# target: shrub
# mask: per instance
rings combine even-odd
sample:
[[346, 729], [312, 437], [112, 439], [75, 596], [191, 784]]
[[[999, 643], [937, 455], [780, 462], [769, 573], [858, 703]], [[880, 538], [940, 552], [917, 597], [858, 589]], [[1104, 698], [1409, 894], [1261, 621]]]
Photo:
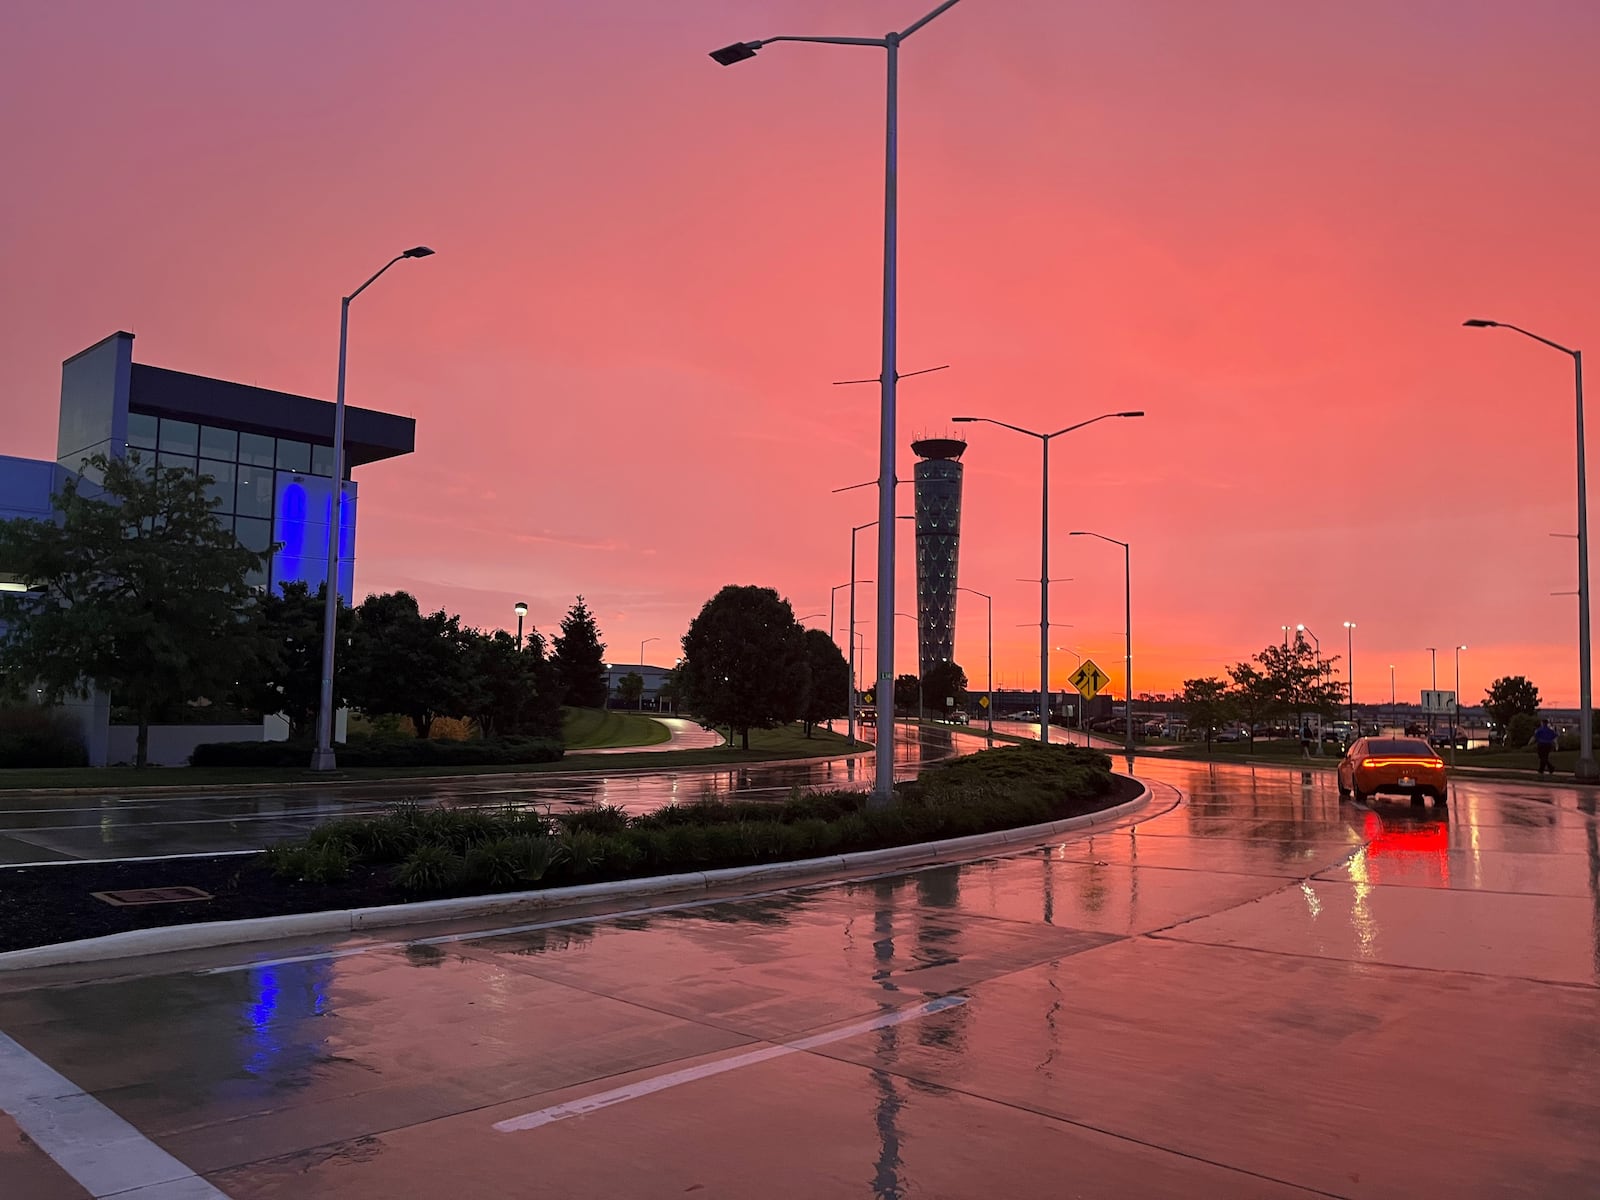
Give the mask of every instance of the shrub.
[[81, 733], [72, 717], [62, 709], [31, 705], [0, 708], [0, 768], [44, 768], [86, 766], [88, 760]]
[[538, 883], [561, 854], [560, 844], [553, 839], [544, 837], [503, 837], [474, 845], [464, 857], [465, 881], [473, 886], [502, 890]]
[[1523, 748], [1528, 746], [1538, 726], [1538, 719], [1529, 713], [1517, 713], [1511, 717], [1505, 729], [1505, 745], [1510, 748]]
[[454, 887], [463, 877], [463, 860], [446, 847], [439, 845], [422, 845], [413, 851], [395, 871], [394, 881], [401, 890], [421, 894], [436, 894]]
[[271, 870], [281, 878], [315, 884], [329, 884], [342, 881], [348, 877], [353, 865], [353, 856], [347, 844], [336, 841], [327, 841], [316, 845], [312, 844], [274, 847], [266, 852], [266, 859]]
[[594, 808], [580, 809], [561, 814], [558, 820], [569, 831], [586, 831], [598, 834], [616, 834], [629, 828], [629, 816], [621, 806], [601, 805]]

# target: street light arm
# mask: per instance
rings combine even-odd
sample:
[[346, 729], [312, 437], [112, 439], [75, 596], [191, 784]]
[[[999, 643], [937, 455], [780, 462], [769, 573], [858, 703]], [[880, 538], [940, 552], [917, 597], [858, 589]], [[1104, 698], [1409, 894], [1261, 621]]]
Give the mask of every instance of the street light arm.
[[1090, 531], [1071, 531], [1068, 536], [1088, 536], [1121, 546], [1125, 549], [1129, 549], [1130, 543], [1098, 533]]
[[955, 423], [987, 423], [1006, 428], [1037, 439], [1044, 440], [1049, 436], [1036, 431], [1030, 430], [991, 418], [966, 416], [957, 416], [950, 419]]
[[371, 276], [348, 296], [344, 298], [346, 304], [352, 301], [363, 291], [378, 279], [383, 274], [406, 255], [402, 254], [396, 256]]
[[1108, 413], [1083, 421], [1041, 436], [1047, 439], [1051, 439], [1106, 419], [1140, 417], [1145, 414], [1141, 411]]
[[898, 38], [902, 41], [955, 5], [959, 0], [945, 0], [941, 4], [899, 33]]
[[1552, 340], [1510, 323], [1477, 319], [1473, 319], [1462, 323], [1467, 327], [1482, 328], [1502, 328], [1511, 330], [1575, 358], [1580, 352]]
[[779, 42], [793, 42], [819, 44], [856, 45], [865, 46], [886, 47], [888, 43], [886, 38], [861, 38], [806, 36], [792, 36], [784, 35], [747, 43], [753, 49], [758, 49], [767, 45]]

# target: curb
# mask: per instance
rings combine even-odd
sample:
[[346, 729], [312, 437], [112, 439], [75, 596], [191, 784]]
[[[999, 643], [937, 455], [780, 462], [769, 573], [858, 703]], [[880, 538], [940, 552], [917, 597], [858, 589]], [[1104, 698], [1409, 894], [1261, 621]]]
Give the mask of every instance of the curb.
[[778, 880], [823, 872], [974, 859], [1008, 846], [1040, 842], [1053, 836], [1113, 822], [1146, 806], [1153, 795], [1149, 783], [1141, 783], [1140, 795], [1107, 809], [1058, 821], [935, 842], [808, 859], [540, 890], [417, 902], [385, 906], [180, 925], [115, 934], [0, 953], [0, 973], [42, 967], [118, 959], [274, 939], [353, 932], [461, 918], [489, 916], [581, 903], [671, 892], [702, 891], [729, 884]]

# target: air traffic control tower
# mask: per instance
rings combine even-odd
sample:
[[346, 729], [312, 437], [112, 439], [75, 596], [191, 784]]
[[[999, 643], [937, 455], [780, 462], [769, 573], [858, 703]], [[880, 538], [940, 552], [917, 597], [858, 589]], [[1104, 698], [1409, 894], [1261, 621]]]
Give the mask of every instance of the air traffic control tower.
[[963, 466], [959, 460], [967, 447], [966, 441], [954, 438], [927, 438], [913, 442], [912, 449], [918, 457], [914, 471], [919, 660], [919, 676], [925, 676], [934, 665], [953, 660]]

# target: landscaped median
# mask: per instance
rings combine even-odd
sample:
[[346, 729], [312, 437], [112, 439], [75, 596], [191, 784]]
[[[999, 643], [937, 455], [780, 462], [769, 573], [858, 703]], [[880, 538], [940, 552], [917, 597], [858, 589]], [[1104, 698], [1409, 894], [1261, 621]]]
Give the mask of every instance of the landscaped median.
[[[1077, 747], [1016, 746], [982, 752], [927, 769], [918, 779], [901, 784], [889, 805], [877, 807], [868, 793], [836, 791], [797, 795], [784, 802], [719, 801], [673, 806], [633, 818], [611, 807], [581, 810], [556, 817], [532, 809], [398, 806], [383, 816], [330, 821], [304, 839], [253, 856], [26, 868], [0, 872], [0, 952], [0, 967], [13, 967], [472, 915], [615, 895], [711, 886], [759, 873], [765, 877], [852, 868], [870, 861], [968, 856], [1013, 840], [1046, 838], [1065, 822], [1085, 823], [1142, 798], [1142, 785], [1112, 773], [1107, 755]], [[197, 887], [211, 899], [113, 906], [92, 893], [164, 887]]]

